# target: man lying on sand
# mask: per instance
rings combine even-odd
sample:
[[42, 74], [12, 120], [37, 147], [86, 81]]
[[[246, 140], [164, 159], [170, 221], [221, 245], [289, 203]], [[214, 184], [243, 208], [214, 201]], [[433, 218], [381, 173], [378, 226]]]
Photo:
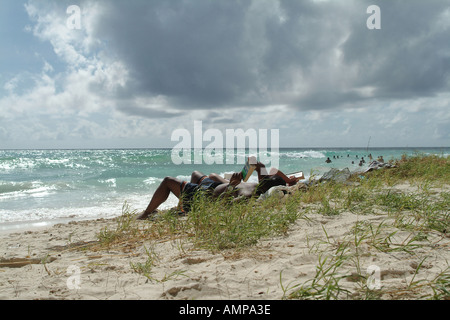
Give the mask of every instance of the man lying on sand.
[[215, 198], [229, 193], [233, 198], [258, 196], [264, 193], [272, 187], [282, 185], [293, 185], [305, 177], [287, 177], [283, 172], [273, 167], [268, 174], [264, 164], [257, 162], [255, 170], [258, 174], [258, 183], [241, 182], [242, 178], [242, 173], [234, 173], [230, 180], [225, 179], [214, 172], [207, 176], [198, 171], [194, 171], [191, 176], [190, 182], [171, 177], [165, 177], [160, 185], [155, 192], [147, 208], [136, 219], [145, 219], [155, 212], [158, 207], [167, 200], [171, 191], [177, 198], [182, 199], [183, 210], [188, 213], [190, 209], [190, 203], [197, 191], [203, 191]]

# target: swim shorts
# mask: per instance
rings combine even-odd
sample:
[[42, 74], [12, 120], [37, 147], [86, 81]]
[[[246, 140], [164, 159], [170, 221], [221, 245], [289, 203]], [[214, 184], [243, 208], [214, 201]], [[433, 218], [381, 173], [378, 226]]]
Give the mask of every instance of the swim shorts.
[[[185, 212], [189, 212], [191, 207], [192, 201], [197, 192], [203, 192], [203, 194], [211, 194], [214, 189], [222, 183], [213, 180], [205, 176], [200, 179], [200, 183], [198, 184], [193, 183], [189, 182], [185, 183], [184, 182], [180, 184], [183, 209]], [[184, 184], [184, 189], [183, 187]]]

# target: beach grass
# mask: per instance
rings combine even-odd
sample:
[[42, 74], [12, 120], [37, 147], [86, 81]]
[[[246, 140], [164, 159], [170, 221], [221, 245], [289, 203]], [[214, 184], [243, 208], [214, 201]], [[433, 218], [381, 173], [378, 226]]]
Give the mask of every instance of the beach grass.
[[289, 225], [297, 220], [300, 214], [296, 205], [296, 198], [292, 197], [283, 202], [276, 198], [270, 198], [264, 201], [259, 201], [253, 198], [249, 200], [236, 201], [231, 204], [225, 198], [218, 201], [212, 202], [207, 198], [201, 197], [197, 202], [192, 211], [190, 212], [186, 223], [192, 232], [193, 240], [198, 246], [215, 251], [224, 249], [241, 248], [257, 244], [260, 239], [278, 235], [284, 234], [288, 231]]
[[[402, 299], [409, 298], [450, 299], [449, 265], [436, 278], [416, 280], [416, 276], [433, 250], [441, 246], [449, 247], [450, 207], [448, 185], [446, 191], [439, 189], [450, 181], [450, 158], [418, 155], [411, 158], [404, 157], [395, 163], [395, 168], [353, 175], [352, 182], [358, 182], [356, 186], [331, 183], [317, 184], [303, 196], [304, 201], [310, 204], [310, 213], [325, 215], [338, 215], [342, 212], [351, 212], [356, 215], [362, 215], [388, 213], [381, 222], [356, 222], [349, 235], [339, 239], [329, 240], [324, 228], [325, 240], [310, 246], [318, 256], [315, 276], [302, 283], [295, 284], [284, 290], [286, 299], [377, 299], [381, 298]], [[376, 256], [375, 250], [383, 254], [404, 253], [419, 261], [411, 279], [404, 288], [374, 289], [367, 288], [369, 277], [360, 264], [360, 258], [365, 255]], [[343, 279], [359, 279], [358, 286], [351, 288], [347, 285], [341, 285]], [[415, 192], [401, 190], [404, 184], [415, 185]], [[425, 294], [417, 293], [425, 287], [432, 288]], [[349, 273], [352, 268], [356, 272]]]
[[[443, 268], [437, 277], [429, 279], [423, 277], [423, 270], [434, 249], [448, 245], [450, 222], [450, 195], [448, 185], [450, 178], [450, 157], [416, 155], [393, 162], [394, 168], [382, 169], [366, 173], [353, 174], [348, 184], [330, 182], [322, 183], [311, 183], [308, 188], [293, 192], [289, 196], [268, 198], [261, 201], [254, 199], [230, 202], [225, 199], [214, 201], [202, 196], [196, 198], [188, 215], [180, 217], [175, 209], [163, 211], [152, 221], [135, 221], [136, 212], [124, 204], [122, 215], [116, 219], [116, 227], [101, 229], [98, 234], [98, 243], [91, 249], [100, 250], [145, 248], [147, 261], [130, 264], [133, 270], [152, 280], [152, 267], [159, 260], [152, 249], [152, 243], [164, 241], [176, 241], [181, 253], [188, 243], [197, 249], [204, 249], [215, 253], [230, 250], [257, 248], [259, 243], [266, 239], [287, 235], [292, 225], [302, 220], [306, 221], [317, 215], [337, 220], [345, 212], [359, 217], [370, 215], [383, 218], [381, 219], [358, 221], [339, 239], [328, 236], [327, 227], [322, 225], [323, 235], [321, 239], [309, 242], [309, 252], [317, 256], [315, 272], [307, 281], [284, 279], [280, 272], [280, 285], [283, 290], [282, 299], [450, 299], [450, 267]], [[362, 261], [367, 258], [383, 255], [401, 254], [414, 258], [414, 269], [403, 287], [373, 287], [370, 282], [374, 279]], [[383, 280], [388, 275], [381, 272], [378, 277]], [[414, 186], [413, 191], [404, 185]]]
[[116, 219], [116, 226], [112, 228], [105, 228], [99, 231], [98, 235], [99, 245], [104, 248], [108, 248], [132, 243], [137, 245], [150, 240], [158, 240], [182, 238], [193, 242], [196, 247], [217, 251], [225, 249], [242, 248], [257, 244], [260, 239], [284, 234], [289, 230], [289, 225], [296, 221], [302, 213], [298, 211], [299, 196], [286, 197], [285, 201], [275, 198], [270, 198], [264, 201], [259, 201], [255, 198], [244, 201], [236, 201], [231, 204], [225, 198], [212, 201], [208, 197], [200, 196], [195, 199], [191, 210], [187, 216], [181, 218], [174, 209], [160, 212], [155, 220], [142, 223], [135, 220], [136, 212], [131, 210], [128, 205], [124, 204], [121, 216]]

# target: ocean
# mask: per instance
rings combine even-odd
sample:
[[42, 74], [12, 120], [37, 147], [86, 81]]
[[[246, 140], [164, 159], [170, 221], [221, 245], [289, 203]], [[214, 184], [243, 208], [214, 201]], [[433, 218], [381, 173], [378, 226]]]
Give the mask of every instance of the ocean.
[[[0, 150], [0, 231], [12, 229], [22, 225], [36, 226], [78, 220], [116, 217], [122, 213], [122, 208], [126, 203], [131, 210], [141, 211], [145, 209], [156, 189], [165, 176], [172, 176], [188, 181], [192, 172], [198, 170], [207, 174], [214, 172], [222, 175], [242, 170], [242, 161], [249, 154], [244, 150], [234, 150], [232, 156], [233, 161], [218, 161], [208, 165], [205, 160], [195, 164], [175, 164], [172, 155], [172, 149], [107, 149], [105, 150]], [[412, 155], [418, 153], [448, 156], [450, 148], [343, 148], [286, 148], [270, 153], [265, 153], [278, 160], [278, 166], [281, 171], [288, 173], [303, 171], [307, 179], [312, 175], [320, 176], [331, 168], [348, 168], [352, 171], [363, 170], [369, 165], [369, 153], [376, 159], [382, 155], [385, 161], [392, 159], [399, 159], [403, 154]], [[172, 195], [160, 208], [169, 208], [177, 205], [178, 199]], [[359, 167], [361, 157], [365, 158], [365, 163]], [[249, 181], [257, 181], [256, 172]], [[328, 158], [332, 159], [331, 163], [324, 162]], [[191, 160], [195, 159], [193, 154]]]

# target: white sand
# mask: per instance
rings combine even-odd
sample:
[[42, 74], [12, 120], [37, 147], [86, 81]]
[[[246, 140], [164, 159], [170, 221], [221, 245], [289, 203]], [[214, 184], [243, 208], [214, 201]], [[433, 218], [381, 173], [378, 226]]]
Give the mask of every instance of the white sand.
[[[384, 212], [367, 215], [345, 212], [335, 216], [326, 216], [310, 213], [293, 225], [287, 236], [262, 241], [259, 245], [248, 250], [236, 252], [232, 250], [219, 253], [193, 249], [188, 241], [162, 241], [153, 245], [147, 244], [158, 258], [152, 269], [151, 280], [133, 270], [130, 263], [145, 263], [148, 257], [143, 246], [128, 252], [121, 250], [99, 251], [70, 249], [68, 245], [78, 246], [82, 243], [97, 240], [96, 235], [105, 225], [116, 226], [113, 220], [84, 221], [60, 224], [31, 231], [0, 234], [0, 252], [3, 263], [0, 267], [0, 299], [204, 299], [282, 299], [285, 292], [291, 293], [295, 285], [310, 284], [315, 275], [320, 261], [327, 257], [327, 264], [336, 254], [340, 244], [353, 243], [348, 249], [348, 260], [337, 270], [335, 275], [346, 275], [359, 274], [367, 277], [367, 270], [371, 265], [379, 268], [379, 277], [383, 299], [400, 298], [414, 299], [432, 292], [427, 284], [449, 266], [450, 256], [450, 239], [448, 235], [436, 232], [428, 234], [428, 239], [416, 242], [422, 245], [411, 254], [403, 250], [383, 252], [369, 245], [368, 238], [361, 242], [356, 252], [352, 229], [357, 222], [371, 223], [375, 226], [384, 221], [387, 226], [393, 220]], [[46, 257], [46, 263], [30, 264], [14, 268], [3, 264], [13, 258], [26, 259], [37, 262]], [[351, 277], [341, 279], [339, 285], [354, 292], [362, 284]], [[393, 243], [406, 243], [411, 236], [411, 232], [399, 230], [392, 239]], [[390, 227], [382, 230], [385, 237], [396, 228]], [[414, 281], [424, 280], [421, 284], [408, 287], [414, 277]], [[416, 276], [415, 271], [424, 258], [426, 258]]]

